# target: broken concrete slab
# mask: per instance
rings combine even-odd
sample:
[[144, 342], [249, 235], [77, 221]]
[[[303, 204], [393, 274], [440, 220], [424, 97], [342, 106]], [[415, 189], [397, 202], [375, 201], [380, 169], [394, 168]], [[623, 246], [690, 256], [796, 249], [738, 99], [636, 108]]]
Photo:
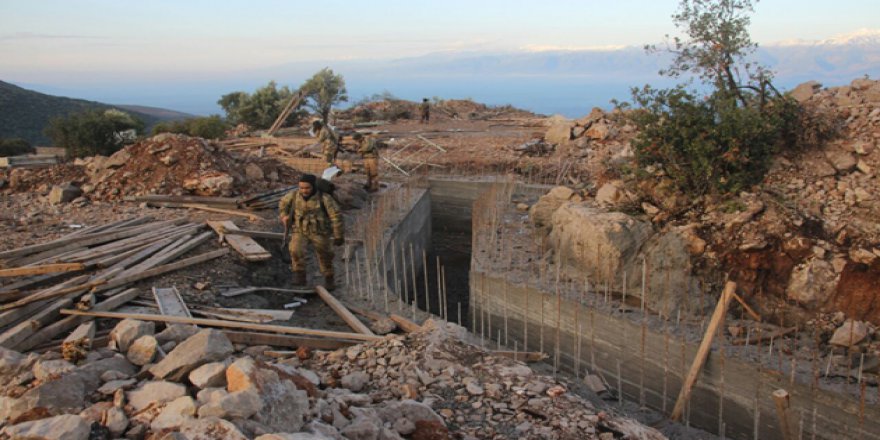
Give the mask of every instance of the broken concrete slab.
[[234, 348], [229, 340], [222, 332], [211, 329], [206, 329], [187, 339], [176, 347], [162, 360], [150, 368], [150, 372], [158, 378], [179, 381], [195, 368], [207, 363], [223, 360], [233, 352]]

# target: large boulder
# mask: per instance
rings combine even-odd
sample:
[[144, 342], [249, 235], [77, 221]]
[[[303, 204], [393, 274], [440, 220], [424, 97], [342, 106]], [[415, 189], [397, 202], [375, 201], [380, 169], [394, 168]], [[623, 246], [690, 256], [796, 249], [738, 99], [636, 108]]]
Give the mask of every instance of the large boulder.
[[118, 323], [110, 333], [110, 338], [118, 350], [123, 353], [127, 352], [130, 345], [136, 340], [145, 335], [153, 335], [155, 330], [155, 323], [126, 318]]
[[67, 203], [81, 196], [83, 192], [80, 188], [70, 183], [53, 187], [48, 196], [49, 203], [55, 205]]
[[563, 121], [559, 121], [552, 124], [545, 134], [544, 138], [546, 142], [553, 144], [562, 145], [567, 144], [572, 138], [572, 128], [574, 124], [572, 121], [565, 120]]
[[185, 386], [180, 384], [163, 381], [155, 381], [146, 383], [138, 389], [126, 393], [126, 397], [129, 403], [137, 411], [143, 409], [154, 403], [159, 404], [172, 401], [176, 399], [187, 395], [187, 391]]
[[289, 379], [280, 377], [279, 373], [249, 358], [241, 358], [231, 364], [227, 369], [226, 375], [228, 392], [234, 393], [252, 390], [262, 397], [263, 407], [253, 418], [258, 421], [275, 430], [282, 432], [298, 431], [304, 425], [304, 419], [309, 410], [309, 400], [307, 391], [297, 389], [296, 385]]
[[627, 294], [636, 297], [641, 297], [642, 287], [642, 274], [643, 268], [645, 273], [645, 303], [648, 308], [665, 316], [673, 316], [677, 309], [687, 307], [693, 307], [700, 304], [700, 293], [698, 280], [692, 276], [692, 265], [691, 258], [693, 245], [686, 229], [679, 228], [650, 237], [643, 247], [642, 258], [635, 258], [624, 269], [627, 274]]
[[799, 85], [794, 89], [790, 92], [790, 96], [794, 99], [800, 103], [802, 103], [808, 100], [820, 90], [822, 86], [819, 82], [813, 81], [809, 81]]
[[550, 226], [553, 214], [562, 204], [571, 201], [580, 201], [580, 196], [575, 193], [572, 189], [564, 186], [559, 186], [552, 189], [545, 195], [539, 198], [537, 202], [529, 208], [529, 217], [533, 224], [538, 228], [546, 228]]
[[220, 331], [209, 329], [204, 329], [175, 347], [164, 359], [153, 366], [149, 371], [158, 378], [179, 381], [196, 368], [204, 364], [223, 360], [234, 352], [234, 348], [226, 336]]
[[653, 232], [650, 225], [620, 212], [607, 212], [598, 208], [581, 204], [567, 203], [559, 207], [553, 215], [550, 242], [555, 247], [560, 260], [564, 267], [574, 272], [587, 274], [591, 282], [607, 282], [619, 285], [622, 269], [630, 265]]
[[831, 263], [818, 258], [814, 258], [795, 267], [791, 275], [786, 291], [787, 297], [812, 310], [824, 304], [835, 290], [837, 285], [839, 276], [834, 269]]

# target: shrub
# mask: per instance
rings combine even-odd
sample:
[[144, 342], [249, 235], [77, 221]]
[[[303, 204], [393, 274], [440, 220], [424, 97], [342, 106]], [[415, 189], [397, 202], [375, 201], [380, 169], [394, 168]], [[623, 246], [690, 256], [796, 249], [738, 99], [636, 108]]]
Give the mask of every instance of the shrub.
[[186, 119], [187, 120], [162, 122], [153, 127], [152, 132], [153, 135], [161, 133], [175, 133], [208, 139], [218, 139], [224, 137], [228, 126], [224, 120], [218, 115], [210, 115], [212, 116]]
[[69, 157], [82, 157], [94, 155], [110, 155], [117, 151], [127, 142], [143, 130], [144, 124], [141, 120], [119, 110], [112, 109], [103, 111], [99, 110], [91, 110], [62, 117], [53, 118], [44, 132], [52, 141], [55, 146], [65, 148]]
[[0, 139], [0, 157], [14, 156], [34, 153], [35, 149], [25, 140], [20, 138], [12, 138], [8, 139]]
[[[257, 128], [269, 128], [281, 113], [293, 96], [293, 92], [286, 86], [278, 88], [274, 81], [270, 81], [267, 85], [258, 89], [252, 94], [239, 91], [223, 95], [217, 103], [225, 110], [227, 120], [231, 125], [245, 124]], [[295, 118], [297, 114], [292, 114], [288, 119], [288, 123]]]

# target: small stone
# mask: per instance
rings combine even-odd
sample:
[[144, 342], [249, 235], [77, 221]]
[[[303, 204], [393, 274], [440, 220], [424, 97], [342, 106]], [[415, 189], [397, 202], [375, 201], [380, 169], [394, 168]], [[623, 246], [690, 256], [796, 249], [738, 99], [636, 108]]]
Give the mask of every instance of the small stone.
[[467, 383], [466, 387], [466, 391], [471, 395], [481, 395], [484, 393], [484, 389], [475, 381], [472, 381]]
[[358, 371], [342, 377], [340, 381], [342, 387], [350, 390], [354, 392], [360, 392], [369, 381], [370, 377], [366, 372]]
[[866, 323], [861, 321], [854, 321], [850, 319], [844, 322], [834, 333], [829, 343], [833, 345], [848, 347], [856, 345], [866, 338], [868, 334], [868, 327]]

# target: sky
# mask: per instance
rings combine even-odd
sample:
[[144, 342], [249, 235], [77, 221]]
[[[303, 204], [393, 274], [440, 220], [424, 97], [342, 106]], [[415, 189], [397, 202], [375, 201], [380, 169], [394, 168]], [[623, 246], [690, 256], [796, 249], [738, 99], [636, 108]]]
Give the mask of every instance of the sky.
[[[676, 33], [670, 17], [677, 8], [678, 1], [638, 0], [597, 1], [589, 0], [470, 0], [420, 1], [416, 0], [322, 1], [127, 0], [0, 0], [0, 80], [50, 91], [77, 91], [99, 97], [124, 99], [124, 94], [107, 95], [109, 88], [140, 84], [144, 90], [162, 90], [162, 84], [175, 82], [197, 88], [199, 83], [244, 88], [274, 80], [295, 85], [302, 78], [254, 78], [243, 80], [242, 72], [270, 71], [277, 66], [331, 64], [338, 62], [380, 63], [384, 61], [442, 53], [526, 51], [557, 49], [614, 48], [660, 42], [665, 34]], [[753, 40], [763, 44], [794, 40], [822, 40], [864, 29], [880, 29], [880, 0], [767, 0], [756, 3], [750, 30]], [[186, 91], [174, 92], [181, 99]]]

